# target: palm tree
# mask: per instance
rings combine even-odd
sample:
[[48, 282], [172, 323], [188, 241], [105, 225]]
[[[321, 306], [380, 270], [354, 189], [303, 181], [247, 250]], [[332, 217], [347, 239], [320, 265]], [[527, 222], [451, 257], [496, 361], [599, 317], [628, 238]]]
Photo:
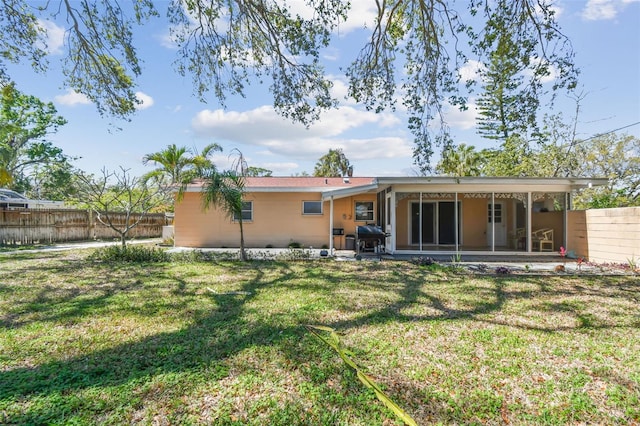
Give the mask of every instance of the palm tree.
[[245, 249], [242, 212], [243, 208], [243, 196], [245, 184], [245, 180], [243, 175], [234, 171], [226, 171], [220, 172], [213, 167], [206, 170], [203, 174], [204, 184], [202, 196], [203, 207], [205, 211], [212, 206], [220, 208], [226, 212], [232, 218], [238, 222], [240, 230], [240, 257], [242, 261], [246, 261], [247, 257]]
[[217, 143], [213, 143], [204, 147], [203, 150], [192, 158], [196, 177], [202, 177], [206, 170], [211, 167], [215, 168], [215, 166], [209, 157], [216, 152], [222, 152], [223, 148]]
[[441, 161], [436, 165], [436, 170], [442, 174], [454, 177], [471, 176], [480, 176], [482, 171], [482, 154], [476, 151], [474, 146], [462, 143], [456, 147], [448, 147], [443, 151]]
[[186, 180], [193, 176], [188, 172], [194, 168], [194, 158], [191, 154], [191, 152], [186, 146], [178, 147], [174, 144], [170, 144], [166, 149], [154, 153], [148, 154], [143, 157], [143, 164], [145, 165], [152, 162], [159, 166], [154, 170], [144, 175], [145, 180], [157, 175], [168, 176], [171, 184], [184, 184]]

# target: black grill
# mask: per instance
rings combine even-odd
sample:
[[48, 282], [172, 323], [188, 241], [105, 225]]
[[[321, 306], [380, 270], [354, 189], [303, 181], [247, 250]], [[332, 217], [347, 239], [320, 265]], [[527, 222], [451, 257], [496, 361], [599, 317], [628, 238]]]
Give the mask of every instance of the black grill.
[[373, 225], [356, 226], [356, 239], [357, 251], [376, 251], [376, 247], [383, 247], [387, 235], [380, 227]]

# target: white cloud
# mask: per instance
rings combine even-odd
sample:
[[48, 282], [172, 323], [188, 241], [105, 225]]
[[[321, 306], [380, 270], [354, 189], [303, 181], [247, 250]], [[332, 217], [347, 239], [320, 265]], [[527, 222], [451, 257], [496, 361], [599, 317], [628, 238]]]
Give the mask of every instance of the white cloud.
[[198, 136], [207, 137], [213, 136], [225, 139], [243, 141], [248, 144], [259, 145], [269, 140], [292, 139], [298, 139], [314, 137], [330, 137], [339, 135], [351, 129], [366, 125], [376, 125], [383, 128], [399, 124], [399, 119], [390, 113], [378, 113], [362, 111], [350, 106], [345, 106], [323, 113], [320, 120], [307, 129], [304, 125], [292, 122], [278, 115], [271, 106], [262, 106], [255, 109], [243, 112], [218, 110], [204, 110], [198, 113], [192, 121], [192, 127]]
[[589, 0], [582, 12], [583, 19], [588, 20], [608, 20], [613, 19], [630, 3], [638, 2], [640, 0]]
[[[556, 20], [563, 14], [564, 10], [560, 5], [551, 3], [546, 5], [547, 8], [553, 12], [554, 12], [554, 17]], [[536, 15], [541, 16], [542, 16], [542, 9], [538, 3], [534, 7], [534, 11]]]
[[348, 97], [348, 92], [349, 88], [347, 83], [343, 80], [336, 78], [332, 78], [333, 86], [330, 92], [332, 97], [336, 98], [341, 102], [354, 103], [355, 101]]
[[261, 167], [268, 170], [272, 171], [274, 176], [282, 176], [291, 175], [300, 168], [300, 164], [293, 162], [263, 162], [265, 163], [255, 162], [256, 167]]
[[479, 61], [473, 60], [468, 60], [458, 71], [462, 81], [465, 82], [470, 80], [473, 81], [479, 81], [483, 78], [481, 74], [485, 67], [483, 63]]
[[554, 81], [559, 75], [558, 69], [554, 66], [550, 66], [549, 69], [549, 74], [543, 77], [542, 77], [540, 81], [544, 84], [544, 83], [548, 83]]
[[358, 1], [356, 2], [351, 2], [351, 8], [348, 13], [347, 21], [339, 26], [339, 34], [344, 35], [352, 31], [364, 28], [372, 28], [377, 17], [377, 9], [374, 2], [368, 1]]
[[57, 25], [53, 22], [49, 20], [38, 20], [38, 24], [44, 29], [46, 33], [38, 47], [45, 49], [51, 54], [61, 54], [63, 51], [65, 32], [64, 28]]
[[136, 99], [142, 103], [137, 104], [136, 107], [137, 110], [143, 110], [151, 107], [154, 103], [154, 101], [152, 97], [140, 91], [135, 93]]
[[262, 148], [263, 155], [284, 156], [298, 160], [316, 160], [330, 149], [341, 148], [350, 160], [399, 158], [411, 155], [411, 141], [399, 134], [384, 135], [395, 126], [400, 126], [401, 122], [397, 117], [389, 113], [377, 114], [346, 106], [324, 113], [319, 121], [307, 129], [302, 125], [291, 122], [277, 115], [271, 106], [264, 106], [244, 112], [216, 110], [203, 110], [192, 119], [192, 127], [197, 136]]
[[[559, 75], [558, 69], [553, 65], [547, 63], [548, 67], [549, 74], [540, 78], [540, 82], [544, 84], [554, 81]], [[536, 67], [537, 65], [542, 63], [543, 59], [539, 58], [530, 58], [531, 66]], [[532, 68], [528, 68], [523, 71], [524, 76], [528, 78], [532, 77], [534, 74]]]
[[171, 50], [175, 50], [179, 47], [175, 39], [171, 34], [167, 28], [167, 32], [163, 34], [156, 36], [156, 38], [159, 42], [161, 46]]
[[[448, 126], [452, 128], [466, 130], [474, 128], [476, 124], [476, 120], [478, 113], [477, 106], [471, 98], [467, 103], [467, 110], [461, 111], [458, 107], [448, 104], [444, 106], [443, 111], [444, 120]], [[434, 120], [434, 125], [438, 125]]]
[[[336, 31], [340, 35], [345, 35], [355, 30], [361, 29], [365, 27], [371, 28], [374, 24], [377, 13], [377, 9], [374, 2], [370, 1], [352, 1], [347, 16], [347, 20], [340, 22]], [[312, 19], [317, 12], [305, 2], [301, 1], [295, 1], [288, 4], [293, 14], [298, 14], [305, 19]]]
[[[259, 153], [255, 153], [259, 155], [257, 158], [251, 155], [245, 155], [245, 161], [251, 166], [264, 168], [272, 171], [274, 176], [283, 176], [290, 175], [300, 168], [300, 164], [293, 162], [283, 162], [265, 161]], [[238, 158], [232, 154], [219, 153], [211, 156], [211, 159], [219, 170], [227, 170], [234, 167], [234, 161]]]
[[70, 106], [79, 105], [83, 105], [92, 104], [88, 97], [71, 89], [68, 89], [66, 94], [60, 95], [54, 97], [55, 102], [61, 105]]

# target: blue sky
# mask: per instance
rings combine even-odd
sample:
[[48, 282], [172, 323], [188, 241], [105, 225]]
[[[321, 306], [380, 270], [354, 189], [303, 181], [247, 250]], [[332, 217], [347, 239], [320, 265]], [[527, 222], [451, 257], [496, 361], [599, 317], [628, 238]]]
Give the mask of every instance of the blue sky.
[[[307, 129], [277, 116], [273, 110], [267, 87], [253, 86], [245, 98], [230, 98], [225, 110], [211, 96], [208, 103], [202, 103], [194, 96], [190, 76], [181, 77], [171, 68], [177, 51], [168, 41], [168, 28], [164, 22], [155, 19], [138, 33], [139, 52], [144, 61], [143, 74], [138, 82], [142, 105], [130, 122], [123, 122], [99, 116], [95, 108], [82, 96], [63, 89], [58, 63], [62, 56], [63, 26], [49, 22], [51, 70], [43, 77], [22, 66], [13, 66], [9, 69], [20, 90], [46, 101], [52, 101], [69, 123], [48, 139], [69, 155], [81, 157], [74, 165], [88, 172], [97, 173], [104, 167], [112, 170], [123, 166], [137, 176], [152, 168], [141, 164], [144, 154], [158, 151], [173, 143], [199, 149], [212, 142], [221, 144], [225, 151], [214, 159], [221, 168], [229, 165], [228, 155], [234, 148], [242, 151], [250, 165], [272, 170], [275, 175], [288, 176], [306, 171], [312, 173], [315, 162], [330, 149], [341, 148], [354, 166], [354, 173], [359, 176], [394, 176], [415, 174], [412, 158], [413, 137], [406, 128], [406, 118], [402, 111], [375, 114], [348, 100], [342, 102], [340, 108], [324, 114], [319, 122]], [[587, 95], [582, 100], [577, 132], [582, 139], [640, 122], [640, 0], [555, 1], [559, 25], [572, 41], [577, 66], [581, 69], [580, 90]], [[375, 2], [355, 0], [350, 18], [341, 28], [331, 48], [323, 52], [327, 69], [334, 70], [334, 92], [341, 100], [346, 93], [345, 79], [337, 73], [338, 65], [348, 64], [366, 36], [363, 23], [372, 22]], [[463, 113], [453, 110], [445, 116], [455, 142], [474, 145], [479, 148], [496, 147], [495, 143], [480, 138], [475, 132], [474, 107]], [[555, 108], [569, 118], [574, 114], [575, 102], [561, 93]], [[640, 123], [621, 131], [640, 138]], [[472, 64], [462, 72], [473, 70]], [[115, 130], [113, 123], [122, 129]]]

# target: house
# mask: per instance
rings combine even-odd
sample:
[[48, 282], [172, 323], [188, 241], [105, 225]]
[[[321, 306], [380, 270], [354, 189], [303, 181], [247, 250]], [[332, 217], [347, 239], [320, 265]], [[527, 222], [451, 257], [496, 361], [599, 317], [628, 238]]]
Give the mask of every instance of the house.
[[65, 208], [64, 202], [47, 200], [37, 200], [29, 199], [23, 195], [9, 189], [0, 188], [0, 208], [5, 209], [54, 209]]
[[[247, 248], [284, 247], [294, 241], [306, 247], [384, 251], [388, 253], [423, 254], [450, 252], [465, 254], [505, 254], [557, 252], [567, 241], [567, 211], [571, 209], [571, 194], [583, 188], [607, 184], [605, 179], [544, 178], [444, 177], [356, 177], [334, 178], [310, 177], [251, 177], [246, 179], [244, 208], [242, 214]], [[239, 231], [237, 222], [217, 208], [203, 209], [201, 197], [202, 184], [195, 183], [188, 186], [184, 196], [175, 206], [175, 245], [186, 247], [239, 247]]]

